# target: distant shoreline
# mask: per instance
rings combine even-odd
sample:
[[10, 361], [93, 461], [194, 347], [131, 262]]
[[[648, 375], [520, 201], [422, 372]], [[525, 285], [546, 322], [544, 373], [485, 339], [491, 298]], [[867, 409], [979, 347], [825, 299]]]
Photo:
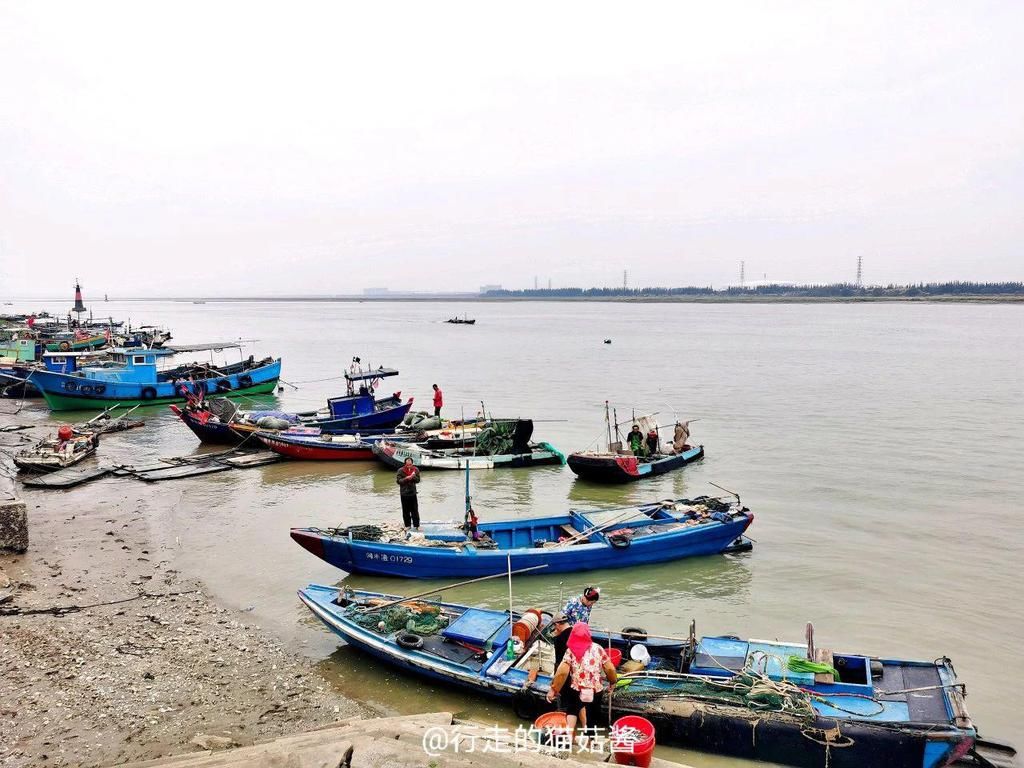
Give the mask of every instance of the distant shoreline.
[[[553, 303], [629, 303], [760, 304], [879, 303], [999, 303], [1024, 304], [1024, 295], [1018, 294], [973, 295], [957, 294], [951, 295], [908, 296], [838, 296], [708, 295], [622, 296], [603, 296], [501, 297], [460, 295], [414, 296], [295, 296], [153, 297], [117, 297], [112, 301], [167, 301], [188, 303], [197, 302], [258, 302], [389, 303], [407, 302], [420, 303], [515, 303], [530, 302]], [[65, 301], [66, 297], [18, 299], [26, 303], [34, 301], [44, 302]], [[99, 307], [104, 302], [93, 302]]]

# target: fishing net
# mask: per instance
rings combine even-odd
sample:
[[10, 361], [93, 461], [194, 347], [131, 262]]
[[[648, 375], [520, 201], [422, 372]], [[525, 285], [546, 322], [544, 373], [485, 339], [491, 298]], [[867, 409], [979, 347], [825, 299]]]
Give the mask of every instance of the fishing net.
[[438, 607], [416, 602], [415, 608], [402, 604], [378, 611], [366, 612], [354, 606], [345, 611], [348, 618], [363, 628], [385, 633], [390, 633], [406, 630], [422, 636], [430, 636], [438, 633], [449, 624], [448, 618], [441, 613]]
[[624, 678], [615, 689], [615, 698], [639, 702], [663, 699], [675, 699], [694, 698], [714, 703], [738, 706], [757, 711], [785, 712], [813, 719], [815, 715], [809, 695], [793, 684], [783, 681], [775, 681], [765, 676], [745, 670], [730, 678], [719, 681], [707, 678], [654, 675], [647, 677]]

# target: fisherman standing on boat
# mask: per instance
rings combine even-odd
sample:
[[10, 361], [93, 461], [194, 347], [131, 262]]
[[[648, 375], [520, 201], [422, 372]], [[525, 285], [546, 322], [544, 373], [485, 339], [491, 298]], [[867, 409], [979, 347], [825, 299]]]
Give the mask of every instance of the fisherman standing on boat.
[[656, 429], [652, 428], [648, 433], [645, 441], [647, 453], [650, 457], [660, 453], [660, 443], [658, 433]]
[[443, 403], [443, 393], [435, 382], [432, 386], [434, 392], [433, 399], [434, 413], [435, 417], [440, 418], [440, 414]]
[[600, 588], [596, 586], [587, 586], [580, 597], [569, 599], [564, 607], [562, 614], [571, 626], [577, 623], [590, 623], [590, 618], [591, 610], [600, 597]]
[[644, 455], [644, 436], [638, 424], [634, 424], [631, 431], [627, 437], [627, 441], [630, 448], [635, 456], [640, 457]]
[[685, 451], [690, 435], [688, 426], [691, 421], [681, 422], [676, 421], [673, 439], [673, 449], [676, 454], [681, 453]]
[[407, 529], [411, 526], [415, 530], [419, 530], [420, 522], [418, 507], [418, 501], [416, 485], [420, 482], [420, 471], [414, 464], [412, 458], [406, 458], [404, 464], [397, 472], [396, 481], [400, 488], [400, 495], [404, 525]]

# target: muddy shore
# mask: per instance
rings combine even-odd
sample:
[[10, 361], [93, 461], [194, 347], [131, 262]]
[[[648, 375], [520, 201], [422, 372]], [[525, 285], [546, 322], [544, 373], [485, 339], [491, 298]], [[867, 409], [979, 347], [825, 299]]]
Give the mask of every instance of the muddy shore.
[[23, 766], [109, 765], [202, 749], [211, 743], [243, 745], [373, 712], [331, 690], [309, 661], [289, 651], [252, 622], [251, 615], [222, 608], [204, 592], [202, 581], [173, 569], [171, 552], [151, 534], [147, 520], [145, 489], [136, 487], [115, 504], [88, 505], [78, 494], [74, 506], [68, 506], [71, 495], [31, 493], [22, 497], [29, 503], [30, 549], [23, 555], [0, 554], [0, 594], [12, 594], [0, 608], [0, 766], [15, 768]]

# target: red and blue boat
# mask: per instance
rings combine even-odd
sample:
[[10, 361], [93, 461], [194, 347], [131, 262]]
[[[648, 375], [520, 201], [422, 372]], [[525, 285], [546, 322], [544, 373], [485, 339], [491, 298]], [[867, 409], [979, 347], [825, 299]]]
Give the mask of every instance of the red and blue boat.
[[258, 431], [268, 432], [303, 427], [315, 430], [317, 434], [348, 435], [358, 434], [362, 436], [391, 434], [407, 415], [413, 404], [413, 397], [402, 403], [400, 391], [379, 399], [374, 393], [383, 379], [398, 375], [398, 370], [381, 368], [364, 370], [354, 366], [345, 375], [347, 390], [345, 395], [328, 399], [326, 408], [317, 411], [287, 412], [276, 410], [240, 410], [230, 404], [200, 399], [184, 408], [172, 407], [173, 411], [192, 432], [204, 443], [237, 445], [251, 438]]

